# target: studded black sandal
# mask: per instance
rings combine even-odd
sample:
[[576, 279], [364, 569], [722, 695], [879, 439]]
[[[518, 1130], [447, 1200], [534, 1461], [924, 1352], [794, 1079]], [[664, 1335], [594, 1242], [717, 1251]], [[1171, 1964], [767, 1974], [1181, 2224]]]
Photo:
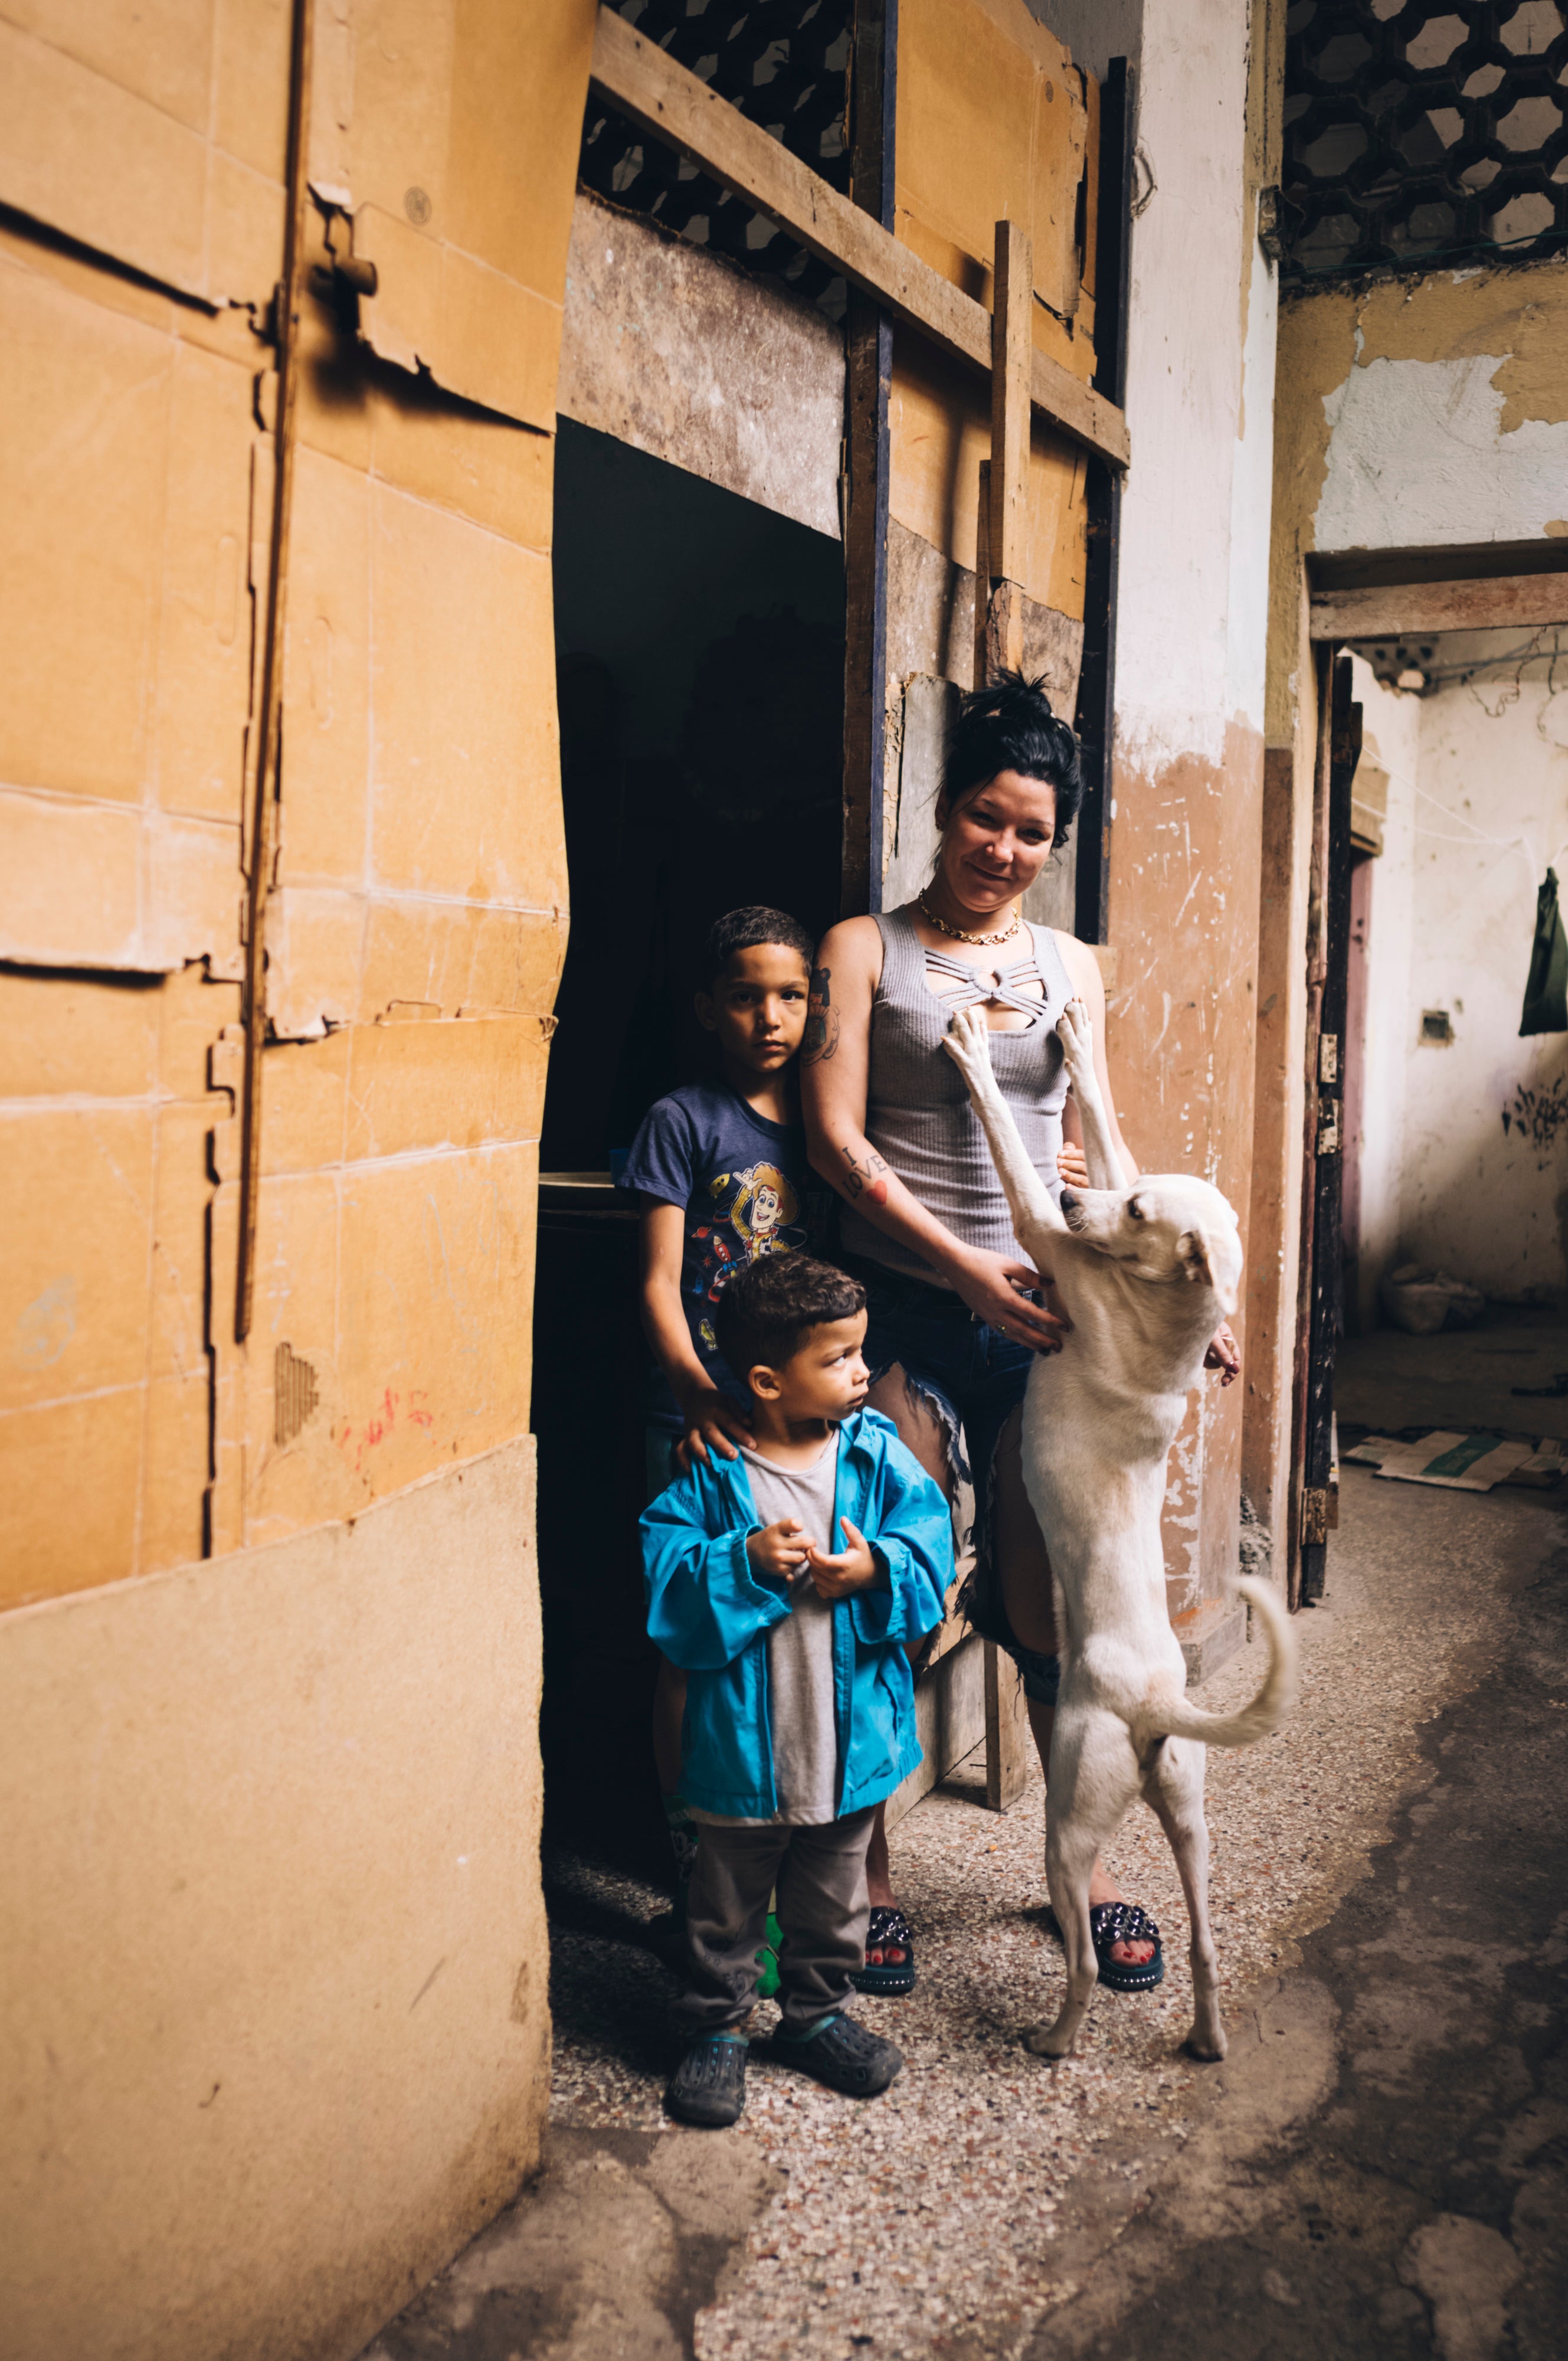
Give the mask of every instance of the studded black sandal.
[[[1163, 1981], [1165, 1966], [1158, 1927], [1139, 1905], [1120, 1901], [1091, 1906], [1090, 1915], [1091, 1932], [1097, 1958], [1100, 1982], [1113, 1993], [1134, 1993], [1152, 1990]], [[1144, 1962], [1118, 1961], [1111, 1957], [1113, 1945], [1148, 1941], [1155, 1945], [1152, 1956]]]
[[[1091, 1934], [1097, 1959], [1100, 1983], [1112, 1992], [1135, 1993], [1155, 1989], [1164, 1979], [1165, 1966], [1158, 1927], [1139, 1905], [1120, 1901], [1090, 1907]], [[1117, 1961], [1111, 1956], [1114, 1944], [1149, 1941], [1155, 1946], [1152, 1956], [1144, 1962]], [[1060, 1927], [1053, 1909], [1047, 1904], [1042, 1915], [1046, 1928], [1058, 1942], [1062, 1940]]]
[[878, 1905], [872, 1909], [866, 1936], [865, 1951], [896, 1946], [905, 1954], [901, 1962], [865, 1963], [850, 1979], [858, 1991], [872, 1997], [906, 1997], [915, 1988], [916, 1970], [911, 1930], [903, 1912], [895, 1907]]

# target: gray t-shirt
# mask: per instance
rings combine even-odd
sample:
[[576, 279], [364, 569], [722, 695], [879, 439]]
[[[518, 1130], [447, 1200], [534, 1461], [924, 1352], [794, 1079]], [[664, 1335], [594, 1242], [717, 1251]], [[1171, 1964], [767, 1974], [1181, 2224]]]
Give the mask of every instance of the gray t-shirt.
[[[721, 1825], [824, 1825], [836, 1819], [839, 1772], [833, 1655], [834, 1604], [819, 1598], [806, 1571], [790, 1583], [792, 1612], [768, 1631], [769, 1688], [777, 1808], [770, 1822], [737, 1819], [693, 1809], [693, 1819]], [[836, 1428], [817, 1461], [806, 1468], [791, 1468], [741, 1446], [759, 1521], [764, 1528], [790, 1516], [826, 1551], [838, 1555], [846, 1545], [833, 1522], [839, 1433]]]

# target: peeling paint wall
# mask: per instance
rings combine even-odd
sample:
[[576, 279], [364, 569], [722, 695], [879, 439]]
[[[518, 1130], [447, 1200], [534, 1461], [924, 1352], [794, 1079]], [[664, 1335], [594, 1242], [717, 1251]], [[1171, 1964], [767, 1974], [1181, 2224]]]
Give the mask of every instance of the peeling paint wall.
[[[566, 924], [549, 564], [555, 374], [593, 0], [417, 12], [386, 0], [317, 5], [306, 290], [288, 581], [277, 860], [266, 890], [255, 1324], [236, 1342], [246, 916], [277, 444], [277, 357], [263, 330], [282, 265], [291, 12], [269, 0], [172, 0], [155, 17], [122, 0], [86, 12], [48, 0], [0, 31], [10, 105], [0, 147], [0, 325], [7, 357], [0, 420], [0, 1183], [8, 1249], [0, 1280], [0, 1678], [22, 1701], [7, 1718], [7, 1825], [45, 1916], [7, 1922], [15, 2103], [0, 2159], [28, 2224], [0, 2268], [17, 2355], [348, 2352], [510, 2191], [537, 2152], [549, 2026], [543, 1989], [518, 1972], [540, 1944], [529, 1356], [539, 1105]], [[456, 1947], [411, 2025], [411, 1924], [439, 1887], [425, 1931]], [[351, 241], [379, 270], [376, 293], [345, 301], [330, 274]], [[353, 1892], [353, 1932], [321, 1950], [324, 1893]], [[54, 1907], [82, 1935], [71, 1973], [50, 1964]], [[469, 1916], [459, 1894], [473, 1839], [490, 1904]], [[401, 1618], [389, 1602], [405, 1545], [414, 1551]], [[476, 1472], [510, 1455], [503, 1499]], [[455, 1657], [433, 1642], [436, 1594]]]
[[[1201, 9], [1145, 11], [1138, 137], [1152, 184], [1134, 230], [1127, 410], [1135, 458], [1124, 499], [1117, 645], [1115, 812], [1112, 834], [1110, 937], [1119, 965], [1110, 1012], [1110, 1071], [1129, 1145], [1146, 1170], [1196, 1170], [1223, 1188], [1247, 1225], [1250, 1196], [1263, 785], [1264, 653], [1260, 588], [1266, 577], [1274, 359], [1274, 280], [1255, 241], [1255, 180], [1247, 140], [1249, 9], [1239, 0], [1210, 0]], [[1166, 1524], [1168, 1576], [1181, 1635], [1199, 1647], [1220, 1626], [1237, 1546], [1243, 1389], [1209, 1381], [1196, 1400], [1172, 1457]]]
[[[1568, 693], [1551, 683], [1552, 643], [1568, 632], [1541, 633], [1548, 651], [1520, 676], [1518, 661], [1492, 664], [1421, 699], [1365, 684], [1391, 788], [1384, 853], [1374, 862], [1367, 1056], [1381, 1071], [1381, 1093], [1367, 1092], [1371, 1125], [1363, 1149], [1363, 1256], [1366, 1297], [1390, 1266], [1408, 1258], [1438, 1265], [1500, 1297], [1568, 1287], [1568, 1034], [1519, 1037], [1539, 884], [1547, 865], [1568, 866]], [[1433, 661], [1444, 667], [1483, 661], [1519, 634], [1442, 634]], [[1452, 1039], [1423, 1041], [1423, 1013], [1446, 1016]]]
[[[1278, 331], [1266, 732], [1283, 804], [1271, 903], [1281, 980], [1268, 989], [1298, 997], [1303, 973], [1314, 723], [1310, 654], [1305, 628], [1305, 561], [1311, 555], [1501, 546], [1501, 571], [1518, 544], [1547, 545], [1568, 529], [1568, 267], [1563, 261], [1444, 271], [1293, 291], [1281, 307]], [[1302, 1132], [1303, 998], [1282, 1041], [1259, 1051], [1259, 1165], [1254, 1199], [1279, 1208], [1271, 1366], [1248, 1402], [1247, 1480], [1279, 1528], [1290, 1449], [1291, 1378]], [[1372, 1110], [1363, 1200], [1363, 1289], [1375, 1285], [1376, 1261], [1396, 1244], [1388, 1177], [1399, 1150]], [[1403, 927], [1389, 859], [1398, 841], [1396, 829], [1373, 880], [1375, 970]], [[1376, 694], [1366, 699], [1375, 736], [1399, 736]], [[1391, 1090], [1398, 1063], [1380, 1037], [1371, 1058]], [[1377, 949], [1378, 905], [1384, 908], [1384, 950]]]

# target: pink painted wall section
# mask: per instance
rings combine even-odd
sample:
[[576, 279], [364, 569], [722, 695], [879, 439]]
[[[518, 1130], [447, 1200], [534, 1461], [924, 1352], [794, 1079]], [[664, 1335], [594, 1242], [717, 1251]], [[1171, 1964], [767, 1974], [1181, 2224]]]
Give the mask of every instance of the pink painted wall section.
[[[1117, 988], [1110, 1004], [1108, 1055], [1124, 1135], [1142, 1169], [1197, 1173], [1221, 1189], [1239, 1213], [1246, 1245], [1253, 1123], [1259, 862], [1262, 827], [1263, 745], [1260, 732], [1235, 722], [1225, 731], [1223, 760], [1180, 754], [1146, 774], [1119, 764], [1111, 895], [1111, 939], [1121, 948]], [[1171, 1455], [1165, 1521], [1167, 1566], [1173, 1618], [1183, 1639], [1198, 1635], [1216, 1615], [1236, 1561], [1244, 1388], [1208, 1376]], [[1245, 1353], [1244, 1302], [1233, 1323]]]

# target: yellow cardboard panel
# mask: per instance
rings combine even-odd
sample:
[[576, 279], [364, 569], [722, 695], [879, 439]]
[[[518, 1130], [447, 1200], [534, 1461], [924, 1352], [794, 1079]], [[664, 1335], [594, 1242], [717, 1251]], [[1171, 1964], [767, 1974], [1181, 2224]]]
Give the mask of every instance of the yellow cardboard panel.
[[387, 1014], [444, 1016], [519, 1010], [547, 1013], [553, 1006], [565, 950], [565, 917], [466, 907], [400, 897], [374, 902], [368, 915], [359, 1014], [367, 1020]]
[[[988, 390], [985, 380], [923, 339], [905, 335], [896, 340], [890, 411], [890, 511], [902, 524], [972, 572], [977, 557], [979, 468], [992, 448]], [[1036, 422], [1032, 434], [1025, 589], [1031, 598], [1078, 620], [1083, 613], [1084, 508], [1082, 466], [1071, 447]]]
[[250, 703], [252, 609], [247, 587], [247, 554], [250, 525], [250, 456], [257, 434], [253, 415], [253, 372], [188, 346], [175, 348], [170, 389], [167, 519], [159, 632], [155, 734], [159, 797], [167, 810], [236, 822], [241, 818], [246, 732]]
[[1077, 299], [1078, 277], [1074, 236], [1078, 190], [1083, 169], [1087, 124], [1078, 77], [1062, 45], [1034, 19], [1022, 0], [908, 0], [900, 14], [898, 99], [897, 190], [901, 236], [907, 216], [970, 258], [960, 285], [993, 255], [995, 224], [1005, 217], [1025, 225], [1033, 238], [1035, 288], [1056, 311], [1069, 314]]
[[173, 969], [200, 957], [210, 957], [215, 968], [236, 978], [243, 972], [241, 933], [243, 884], [240, 825], [164, 818], [148, 827], [148, 922], [146, 931], [148, 964]]
[[264, 305], [269, 290], [281, 276], [287, 196], [282, 184], [214, 148], [211, 150], [208, 189], [208, 274], [210, 284], [231, 301]]
[[348, 1023], [357, 1008], [366, 907], [359, 894], [331, 888], [286, 887], [269, 897], [267, 916], [268, 1015], [274, 1028], [284, 1039], [318, 1038], [330, 1026]]
[[373, 422], [373, 467], [378, 476], [402, 489], [456, 511], [526, 547], [547, 553], [552, 536], [554, 436], [503, 418], [488, 416], [453, 400], [425, 379], [380, 377], [368, 389]]
[[207, 1144], [214, 1111], [200, 1104], [162, 1107], [157, 1118], [148, 1372], [154, 1380], [206, 1378], [207, 1214], [213, 1192]]
[[264, 1052], [261, 1143], [265, 1174], [303, 1174], [341, 1164], [345, 1152], [345, 1093], [353, 1034], [346, 1027], [318, 1041], [273, 1044]]
[[[334, 1173], [268, 1180], [260, 1193], [254, 1322], [246, 1351], [243, 1401], [245, 1538], [249, 1543], [274, 1538], [280, 1532], [353, 1511], [355, 1494], [330, 1438], [339, 1400], [337, 1345], [340, 1294], [338, 1180]], [[416, 1323], [424, 1312], [422, 1297], [411, 1296], [408, 1307]]]
[[0, 776], [9, 782], [132, 800], [139, 796], [145, 764], [146, 677], [156, 623], [162, 555], [168, 428], [175, 346], [134, 320], [74, 298], [44, 276], [0, 265]]
[[139, 879], [141, 827], [137, 813], [0, 789], [0, 957], [40, 963], [112, 966], [139, 964]]
[[373, 833], [375, 875], [384, 884], [546, 908], [566, 903], [554, 693], [552, 588], [549, 563], [446, 514], [378, 486], [372, 507], [372, 576], [376, 633], [373, 677], [375, 757]]
[[138, 979], [133, 985], [99, 984], [77, 976], [0, 972], [0, 1100], [47, 1096], [137, 1097], [151, 1093], [159, 1073], [159, 994], [158, 984]]
[[143, 1389], [137, 1386], [0, 1417], [0, 1610], [122, 1579], [133, 1572], [138, 1482], [143, 1438]]
[[197, 132], [207, 132], [214, 55], [214, 0], [5, 0], [5, 15], [10, 21]]
[[[213, 132], [221, 148], [267, 178], [281, 184], [286, 170], [291, 11], [288, 0], [216, 0], [217, 36]], [[318, 18], [317, 41], [326, 30]]]
[[[363, 330], [375, 351], [406, 368], [418, 357], [443, 387], [547, 430], [553, 426], [554, 376], [580, 131], [596, 14], [593, 0], [540, 0], [524, 11], [487, 0], [355, 0], [351, 43], [329, 48], [312, 141], [313, 177], [351, 190], [356, 210], [356, 249], [376, 259], [381, 284], [362, 308]], [[329, 93], [341, 81], [353, 95]]]
[[367, 481], [350, 468], [305, 447], [297, 453], [291, 551], [284, 727], [280, 875], [288, 881], [362, 883], [366, 868], [368, 745], [368, 675], [370, 639]]
[[342, 1335], [334, 1448], [364, 1499], [380, 1497], [451, 1461], [468, 1457], [515, 1433], [526, 1422], [536, 1191], [536, 1150], [521, 1146], [411, 1158], [348, 1169], [343, 1182]]
[[205, 249], [207, 143], [159, 107], [48, 45], [0, 21], [0, 201], [186, 292], [205, 296], [209, 291]]
[[209, 1471], [211, 1407], [209, 1381], [205, 1372], [183, 1381], [170, 1378], [147, 1387], [144, 1397], [146, 1420], [136, 1571], [145, 1575], [192, 1561], [203, 1555], [203, 1503]]
[[57, 1111], [47, 1107], [6, 1118], [0, 1163], [0, 1235], [6, 1242], [0, 1271], [0, 1334], [10, 1340], [0, 1386], [0, 1410], [12, 1410], [142, 1380], [145, 1370], [145, 1340], [153, 1191], [154, 1115], [146, 1104]]
[[157, 994], [159, 1022], [159, 1072], [160, 1090], [186, 1102], [203, 1102], [209, 1122], [222, 1121], [234, 1110], [229, 1091], [214, 1089], [210, 1059], [221, 1031], [240, 1024], [242, 991], [238, 981], [211, 979], [197, 963], [168, 977]]
[[497, 1141], [537, 1139], [542, 1114], [547, 1049], [544, 1025], [537, 1016], [363, 1026], [354, 1029], [346, 1147], [349, 1159], [397, 1155], [420, 1148], [476, 1146]]

